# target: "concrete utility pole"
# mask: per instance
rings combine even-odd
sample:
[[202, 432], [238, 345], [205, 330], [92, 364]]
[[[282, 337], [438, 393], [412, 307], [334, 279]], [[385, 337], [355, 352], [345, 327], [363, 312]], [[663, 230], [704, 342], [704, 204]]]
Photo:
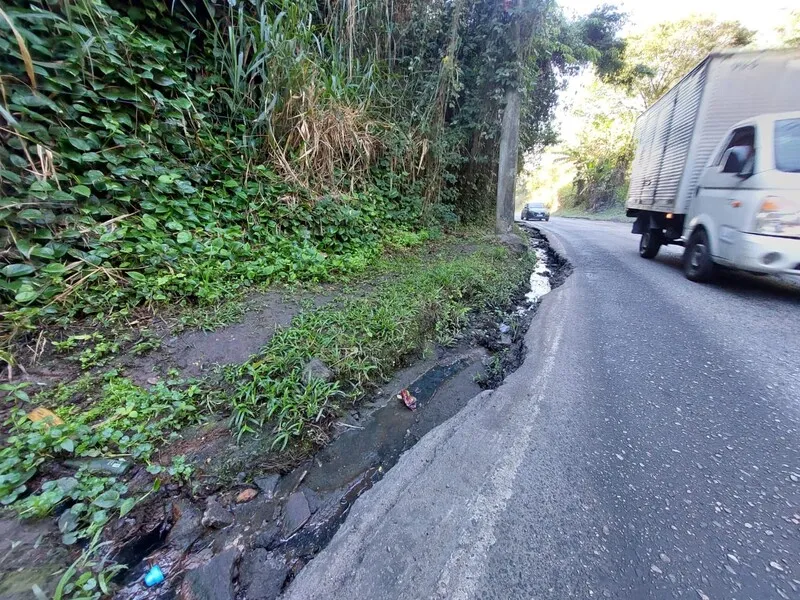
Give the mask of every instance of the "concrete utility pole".
[[[501, 131], [498, 166], [496, 210], [496, 234], [503, 234], [510, 233], [513, 228], [515, 204], [515, 194], [519, 137], [520, 105], [520, 94], [516, 78], [506, 91], [505, 102]], [[520, 27], [518, 15], [513, 15], [514, 21], [511, 28], [512, 40], [512, 46], [516, 55], [515, 59], [518, 63], [520, 59]], [[512, 2], [506, 2], [507, 10]], [[519, 74], [519, 63], [516, 68]]]
[[516, 179], [519, 138], [520, 94], [515, 85], [506, 92], [506, 103], [503, 115], [498, 166], [496, 212], [496, 234], [503, 234], [511, 232], [514, 220]]

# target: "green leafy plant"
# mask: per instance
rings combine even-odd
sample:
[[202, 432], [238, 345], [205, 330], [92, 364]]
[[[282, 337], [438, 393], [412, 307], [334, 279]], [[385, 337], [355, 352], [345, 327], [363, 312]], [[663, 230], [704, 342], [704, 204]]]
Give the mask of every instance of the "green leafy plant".
[[[261, 135], [254, 131], [241, 136], [230, 121], [215, 119], [217, 101], [239, 93], [223, 85], [214, 73], [225, 64], [220, 54], [194, 55], [184, 62], [182, 48], [192, 48], [193, 17], [181, 11], [170, 14], [165, 4], [149, 0], [140, 8], [97, 1], [62, 5], [46, 2], [34, 8], [19, 0], [9, 15], [23, 41], [0, 36], [4, 77], [3, 115], [10, 125], [8, 143], [0, 147], [2, 202], [0, 206], [0, 230], [6, 231], [0, 295], [6, 307], [0, 333], [8, 341], [37, 329], [39, 323], [95, 315], [110, 323], [136, 305], [161, 303], [174, 299], [213, 305], [243, 287], [275, 281], [320, 280], [363, 268], [379, 253], [385, 233], [414, 226], [422, 204], [408, 193], [408, 175], [379, 172], [347, 192], [314, 193], [302, 182], [286, 179], [267, 164], [252, 164], [262, 151], [252, 143]], [[258, 14], [285, 50], [262, 48], [291, 69], [302, 69], [287, 52], [301, 32], [291, 24], [306, 24], [303, 4], [288, 3], [284, 20], [265, 3]], [[240, 8], [230, 17], [240, 19], [243, 45], [252, 27], [262, 27]], [[85, 367], [100, 363], [114, 349], [102, 347], [84, 353]], [[34, 63], [41, 76], [29, 79], [27, 65]], [[268, 84], [284, 90], [273, 69]], [[247, 96], [247, 107], [264, 104]], [[307, 44], [317, 45], [309, 28]], [[243, 123], [256, 118], [245, 111]]]
[[[619, 52], [613, 38], [621, 16], [608, 8], [572, 24], [550, 2], [526, 0], [509, 13], [501, 3], [484, 0], [412, 0], [395, 15], [377, 0], [364, 1], [355, 12], [349, 3], [273, 0], [235, 3], [92, 0], [64, 3], [51, 0], [11, 0], [0, 24], [0, 116], [5, 124], [0, 149], [0, 236], [4, 247], [0, 267], [1, 336], [11, 365], [12, 347], [45, 327], [93, 317], [106, 324], [121, 320], [139, 307], [178, 302], [188, 305], [215, 305], [249, 286], [281, 282], [329, 280], [370, 265], [385, 245], [404, 244], [425, 224], [431, 232], [454, 225], [459, 216], [479, 222], [490, 210], [503, 90], [513, 83], [525, 91], [520, 137], [527, 149], [553, 138], [549, 126], [562, 72], [580, 62]], [[510, 46], [508, 30], [518, 19], [529, 25], [523, 54]], [[87, 354], [87, 366], [103, 360]]]
[[[226, 369], [226, 377], [233, 384], [231, 425], [240, 434], [257, 431], [270, 419], [276, 423], [274, 446], [281, 448], [336, 411], [342, 401], [359, 397], [369, 385], [381, 380], [411, 354], [420, 351], [430, 339], [449, 344], [467, 323], [469, 312], [505, 305], [518, 290], [532, 266], [532, 258], [511, 258], [505, 249], [487, 246], [472, 254], [432, 262], [428, 260], [407, 265], [407, 274], [394, 283], [386, 284], [367, 296], [347, 300], [340, 306], [303, 313], [289, 327], [278, 331], [263, 352], [240, 367]], [[319, 358], [333, 369], [337, 379], [329, 383], [319, 380], [303, 381], [302, 370], [311, 358]]]
[[172, 478], [179, 482], [185, 483], [189, 483], [191, 476], [194, 471], [193, 467], [186, 459], [185, 455], [177, 455], [172, 457], [170, 465], [166, 468], [158, 464], [152, 464], [147, 467], [147, 471], [153, 475], [157, 475], [166, 472]]
[[[96, 475], [89, 461], [93, 459], [127, 457], [144, 461], [149, 461], [158, 443], [166, 442], [175, 431], [198, 420], [198, 405], [205, 393], [197, 383], [172, 380], [160, 383], [145, 391], [128, 380], [113, 375], [107, 378], [100, 397], [89, 409], [81, 412], [63, 411], [64, 423], [53, 423], [51, 419], [32, 421], [23, 410], [12, 410], [9, 435], [4, 448], [0, 452], [0, 502], [15, 509], [23, 516], [42, 516], [48, 514], [64, 502], [70, 506], [60, 521], [65, 542], [70, 543], [93, 534], [94, 529], [103, 526], [110, 516], [109, 511], [127, 506], [126, 489], [115, 477]], [[55, 457], [79, 459], [79, 466], [74, 475], [53, 480], [46, 480], [36, 489], [28, 489], [28, 482]], [[188, 473], [186, 465], [176, 465], [177, 473], [184, 476]]]
[[484, 388], [488, 388], [502, 380], [504, 373], [504, 358], [508, 351], [505, 349], [490, 358], [486, 364], [485, 371], [476, 374], [474, 380], [479, 385]]
[[[167, 380], [145, 390], [111, 372], [104, 376], [101, 394], [88, 410], [80, 411], [56, 408], [65, 422], [55, 422], [51, 417], [33, 422], [23, 410], [13, 409], [8, 425], [10, 432], [0, 453], [0, 503], [12, 508], [22, 517], [43, 517], [61, 508], [58, 525], [64, 544], [71, 545], [84, 540], [90, 540], [79, 560], [74, 563], [60, 579], [55, 597], [96, 598], [109, 594], [110, 579], [121, 567], [112, 564], [100, 553], [103, 546], [97, 542], [105, 526], [113, 517], [126, 515], [142, 499], [127, 495], [128, 488], [118, 477], [100, 473], [94, 461], [124, 458], [149, 461], [157, 446], [169, 440], [176, 431], [199, 420], [198, 404], [209, 395], [194, 381]], [[167, 472], [177, 480], [187, 482], [192, 475], [192, 468], [183, 457], [175, 457]], [[48, 464], [54, 460], [72, 460], [76, 469], [73, 475], [51, 478]], [[98, 377], [86, 375], [72, 386], [64, 387], [55, 395], [66, 401], [68, 394], [90, 389]]]
[[30, 399], [28, 393], [24, 390], [30, 386], [30, 382], [23, 382], [19, 383], [0, 383], [0, 390], [7, 399], [12, 399], [21, 402], [28, 402]]
[[44, 406], [57, 407], [62, 414], [66, 416], [74, 410], [73, 401], [84, 396], [93, 391], [101, 388], [104, 381], [113, 378], [118, 374], [115, 369], [103, 374], [84, 373], [71, 382], [59, 382], [36, 395], [37, 402]]
[[86, 370], [91, 367], [104, 364], [110, 357], [119, 352], [122, 345], [130, 339], [128, 335], [123, 335], [111, 340], [103, 339], [92, 346], [86, 348], [79, 354], [78, 359], [82, 369]]
[[142, 331], [138, 340], [131, 349], [132, 353], [138, 356], [146, 354], [151, 351], [160, 348], [162, 341], [160, 337], [148, 330]]
[[92, 334], [86, 334], [72, 335], [61, 341], [51, 341], [52, 345], [58, 352], [66, 352], [74, 349], [83, 344], [83, 342], [99, 340], [102, 339], [102, 335], [98, 333], [94, 333]]
[[84, 549], [78, 559], [70, 565], [61, 577], [54, 591], [53, 600], [62, 600], [66, 598], [89, 600], [98, 600], [111, 594], [111, 579], [126, 567], [111, 562], [105, 550], [110, 543], [99, 541], [101, 531], [97, 530], [86, 549]]

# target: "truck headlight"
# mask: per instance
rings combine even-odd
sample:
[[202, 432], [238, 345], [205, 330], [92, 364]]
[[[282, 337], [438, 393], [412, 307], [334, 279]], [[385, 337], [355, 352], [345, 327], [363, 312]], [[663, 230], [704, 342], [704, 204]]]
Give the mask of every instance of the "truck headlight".
[[800, 200], [777, 196], [767, 196], [762, 201], [755, 219], [755, 232], [761, 234], [788, 237], [800, 237]]

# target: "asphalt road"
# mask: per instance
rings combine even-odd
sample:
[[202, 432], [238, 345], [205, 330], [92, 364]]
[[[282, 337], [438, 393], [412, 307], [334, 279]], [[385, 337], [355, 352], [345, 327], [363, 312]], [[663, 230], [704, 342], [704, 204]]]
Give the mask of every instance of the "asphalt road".
[[332, 598], [354, 600], [445, 598], [527, 599], [652, 598], [766, 599], [800, 598], [800, 288], [788, 282], [728, 273], [715, 285], [692, 284], [681, 275], [679, 249], [665, 249], [654, 262], [641, 259], [628, 225], [555, 219], [542, 227], [576, 267], [566, 284], [546, 296], [526, 338], [529, 353], [524, 364], [498, 390], [475, 397], [463, 411], [425, 436], [374, 488], [361, 497], [329, 546], [303, 570], [285, 595], [290, 599]]

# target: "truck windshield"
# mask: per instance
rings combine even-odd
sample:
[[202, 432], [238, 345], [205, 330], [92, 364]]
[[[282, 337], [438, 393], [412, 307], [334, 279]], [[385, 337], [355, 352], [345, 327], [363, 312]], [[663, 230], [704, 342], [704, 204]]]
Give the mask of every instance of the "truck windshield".
[[778, 170], [785, 172], [791, 172], [800, 173], [800, 119], [783, 119], [775, 122], [775, 163]]

